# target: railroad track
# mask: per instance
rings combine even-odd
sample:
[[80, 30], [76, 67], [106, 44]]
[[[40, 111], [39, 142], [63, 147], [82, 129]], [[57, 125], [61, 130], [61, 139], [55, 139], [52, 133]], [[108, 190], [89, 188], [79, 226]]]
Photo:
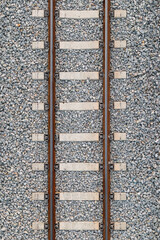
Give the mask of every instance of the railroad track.
[[[96, 5], [95, 10], [83, 9], [85, 10], [75, 10], [71, 8], [56, 10], [60, 8], [54, 1], [50, 1], [49, 8], [49, 41], [50, 45], [49, 60], [49, 151], [49, 158], [48, 179], [49, 185], [48, 224], [37, 222], [33, 222], [33, 229], [42, 229], [46, 226], [49, 230], [49, 239], [110, 239], [110, 231], [111, 227], [117, 230], [125, 230], [126, 222], [117, 222], [110, 225], [110, 169], [117, 171], [126, 170], [126, 165], [121, 163], [110, 164], [110, 144], [109, 140], [110, 130], [109, 102], [110, 96], [110, 86], [109, 82], [110, 72], [110, 55], [109, 51], [110, 39], [110, 30], [109, 13], [110, 5], [108, 1], [103, 4]], [[69, 21], [70, 27], [70, 34], [74, 36], [74, 23], [84, 25], [86, 32], [86, 36], [82, 39], [77, 37], [73, 39], [68, 35], [69, 40], [61, 35], [60, 31], [65, 32], [65, 26]], [[126, 12], [123, 10], [115, 10], [113, 14], [115, 18], [121, 18], [126, 17]], [[42, 134], [36, 134], [31, 136], [33, 141], [43, 141], [46, 137]], [[111, 197], [117, 200], [124, 200], [126, 194], [120, 193], [116, 193]], [[123, 48], [126, 42], [122, 41], [115, 41], [112, 47], [119, 48]], [[33, 16], [38, 17], [46, 16], [42, 10], [33, 10]], [[90, 25], [93, 32], [97, 31], [101, 32], [101, 39], [96, 35], [89, 37]], [[114, 78], [124, 78], [126, 72], [114, 72]], [[115, 133], [115, 140], [123, 140], [125, 133]], [[32, 49], [43, 48], [43, 42], [33, 43]], [[115, 109], [123, 109], [125, 104], [122, 102], [115, 102]], [[40, 193], [35, 193], [33, 197], [36, 200], [44, 198], [44, 195]], [[42, 110], [43, 106], [35, 103], [32, 110]], [[34, 73], [33, 78], [41, 78], [41, 73]], [[94, 96], [93, 92], [98, 86], [98, 94]], [[67, 59], [71, 59], [71, 68], [69, 62], [61, 63]], [[99, 59], [92, 64], [91, 57]], [[72, 58], [76, 61], [77, 67], [72, 62]], [[84, 58], [86, 54], [90, 61]], [[59, 24], [61, 30], [57, 30]], [[83, 67], [83, 60], [86, 62]], [[59, 33], [60, 39], [57, 38]]]
[[[109, 239], [109, 173], [108, 168], [109, 154], [106, 153], [109, 151], [109, 144], [107, 136], [109, 132], [108, 116], [108, 104], [109, 94], [107, 94], [109, 85], [108, 82], [109, 60], [108, 43], [109, 39], [108, 32], [108, 16], [108, 4], [106, 0], [106, 12], [103, 11], [103, 5], [97, 6], [95, 10], [84, 9], [83, 11], [70, 9], [56, 11], [56, 7], [54, 2], [50, 2], [50, 100], [50, 109], [49, 113], [50, 119], [50, 126], [49, 159], [50, 163], [49, 174], [49, 235], [49, 239], [75, 239], [86, 238], [102, 239]], [[69, 21], [72, 25], [75, 22], [84, 24], [83, 21], [87, 21], [89, 25], [95, 21], [97, 24], [100, 20], [105, 34], [103, 38], [99, 39], [95, 36], [96, 39], [86, 37], [86, 42], [81, 39], [66, 39], [62, 37], [57, 41], [56, 31], [56, 22], [63, 24]], [[101, 62], [95, 61], [95, 66], [88, 63], [85, 67], [86, 71], [79, 67], [74, 67], [64, 66], [57, 72], [56, 59], [59, 57], [63, 59], [63, 53], [69, 57], [76, 54], [77, 59], [81, 64], [83, 55], [87, 54], [91, 56], [97, 54]], [[80, 83], [86, 91], [89, 85], [94, 89], [99, 85], [104, 87], [104, 94], [102, 87], [99, 93], [100, 96], [93, 97], [91, 90], [87, 96], [81, 97], [79, 92], [67, 90], [67, 86], [72, 86], [74, 91]], [[62, 97], [65, 92], [57, 89], [63, 84], [65, 84], [66, 97]], [[89, 129], [87, 122], [91, 122], [95, 120], [93, 129]], [[63, 215], [57, 213], [62, 208], [69, 212]], [[96, 152], [97, 147], [101, 153], [98, 158], [93, 156]], [[98, 218], [96, 215], [96, 211], [92, 213], [92, 209], [98, 208]], [[55, 122], [61, 122], [65, 125], [67, 130], [62, 125]], [[70, 212], [68, 208], [72, 209], [72, 205], [76, 207]], [[84, 118], [89, 115], [90, 119]], [[64, 181], [68, 182], [67, 187]], [[76, 101], [71, 101], [71, 99], [76, 99]], [[84, 121], [84, 126], [80, 124]], [[84, 156], [82, 150], [86, 152]], [[53, 47], [56, 40], [55, 48]], [[102, 53], [104, 56], [104, 62], [103, 60]], [[84, 149], [88, 149], [88, 153]], [[67, 235], [63, 231], [67, 231]], [[86, 187], [87, 183], [90, 186]], [[80, 125], [79, 128], [76, 124]], [[75, 216], [72, 216], [74, 212]]]
[[81, 239], [85, 240], [120, 239], [155, 240], [159, 239], [158, 224], [159, 203], [158, 199], [159, 187], [158, 157], [159, 129], [158, 115], [159, 111], [158, 92], [159, 83], [158, 60], [158, 0], [113, 1], [101, 0], [80, 0], [8, 1], [2, 0], [0, 14], [1, 22], [1, 76], [2, 80], [1, 93], [2, 105], [0, 109], [3, 122], [1, 128], [2, 139], [1, 144], [2, 159], [0, 165], [1, 196], [0, 203], [1, 214], [0, 229], [0, 240], [25, 239], [44, 240], [49, 239], [70, 240]]
[[[113, 200], [121, 202], [127, 200], [127, 194], [122, 191], [111, 191], [110, 186], [110, 172], [126, 172], [126, 162], [112, 162], [110, 156], [110, 80], [115, 79], [119, 80], [127, 78], [127, 72], [122, 69], [110, 72], [110, 48], [121, 50], [125, 49], [127, 45], [126, 39], [110, 41], [110, 20], [111, 18], [125, 21], [127, 14], [125, 9], [115, 9], [112, 13], [110, 10], [110, 2], [106, 0], [107, 1], [96, 3], [93, 8], [90, 4], [75, 8], [62, 2], [50, 1], [49, 8], [49, 43], [50, 47], [49, 58], [49, 150], [49, 155], [48, 180], [49, 184], [48, 193], [48, 224], [37, 222], [33, 222], [33, 229], [39, 229], [48, 228], [48, 239], [101, 239], [110, 240], [112, 230], [123, 232], [127, 229], [127, 224], [125, 220], [111, 221], [110, 206], [110, 202]], [[123, 141], [127, 139], [126, 132], [115, 131], [113, 134], [113, 141]], [[126, 101], [114, 101], [113, 108], [120, 111], [126, 109]], [[32, 141], [43, 141], [46, 137], [42, 134], [32, 136]], [[32, 198], [39, 199], [46, 198], [43, 194], [37, 193]], [[42, 43], [38, 42], [32, 48], [41, 48]], [[43, 15], [40, 11], [36, 11], [34, 16]], [[35, 110], [45, 106], [34, 105]], [[34, 76], [34, 78], [40, 78], [40, 76]]]

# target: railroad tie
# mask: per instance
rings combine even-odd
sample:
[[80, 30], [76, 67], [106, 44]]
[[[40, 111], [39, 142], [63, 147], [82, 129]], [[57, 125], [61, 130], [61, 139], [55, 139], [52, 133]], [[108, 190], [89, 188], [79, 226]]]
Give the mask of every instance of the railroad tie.
[[126, 163], [114, 163], [114, 171], [126, 171]]
[[126, 10], [119, 9], [121, 10], [114, 10], [114, 18], [126, 18], [127, 14]]
[[32, 229], [35, 230], [44, 230], [44, 222], [33, 222], [32, 225]]
[[44, 49], [44, 41], [33, 41], [32, 44], [32, 49]]
[[126, 102], [121, 102], [123, 101], [119, 102], [114, 102], [114, 109], [126, 109]]
[[32, 170], [35, 171], [44, 171], [45, 167], [44, 163], [32, 163]]
[[60, 41], [59, 47], [61, 48], [59, 49], [77, 50], [90, 49], [98, 49], [99, 47], [99, 41]]
[[44, 109], [44, 103], [39, 102], [37, 103], [32, 103], [32, 110], [35, 111], [43, 111]]
[[44, 80], [44, 72], [32, 72], [32, 79], [37, 80]]
[[59, 75], [60, 80], [88, 80], [86, 79], [93, 80], [99, 80], [99, 72], [60, 72]]
[[99, 103], [97, 102], [71, 102], [67, 103], [60, 103], [59, 106], [59, 110], [63, 110], [70, 111], [70, 110], [75, 111], [93, 110], [99, 110]]
[[114, 74], [114, 78], [117, 79], [126, 79], [126, 71], [115, 71]]
[[99, 133], [60, 133], [59, 136], [59, 141], [62, 142], [88, 142], [99, 141]]
[[62, 18], [77, 19], [86, 19], [99, 18], [99, 10], [89, 10], [85, 11], [69, 10], [60, 10], [59, 13], [59, 17]]
[[114, 230], [118, 230], [122, 231], [126, 230], [127, 226], [126, 228], [126, 222], [114, 222]]
[[59, 230], [73, 230], [71, 231], [82, 230], [80, 231], [85, 230], [99, 230], [99, 222], [81, 222], [75, 221], [77, 222], [59, 222]]
[[32, 17], [44, 17], [44, 10], [35, 9], [33, 10], [32, 11]]
[[45, 199], [45, 195], [44, 192], [34, 192], [36, 193], [32, 193], [32, 200], [44, 200]]
[[43, 134], [32, 134], [32, 141], [34, 141], [41, 142], [45, 140], [45, 135]]
[[112, 195], [114, 195], [114, 200], [118, 201], [122, 200], [126, 200], [126, 193], [120, 193], [116, 192]]
[[99, 171], [99, 163], [59, 163], [59, 170], [62, 171]]
[[115, 141], [126, 140], [126, 133], [122, 133], [116, 132], [114, 134], [114, 139]]
[[58, 199], [62, 201], [98, 201], [99, 199], [99, 193], [97, 192], [62, 192], [55, 194], [58, 195]]
[[126, 48], [126, 40], [114, 40], [114, 48]]

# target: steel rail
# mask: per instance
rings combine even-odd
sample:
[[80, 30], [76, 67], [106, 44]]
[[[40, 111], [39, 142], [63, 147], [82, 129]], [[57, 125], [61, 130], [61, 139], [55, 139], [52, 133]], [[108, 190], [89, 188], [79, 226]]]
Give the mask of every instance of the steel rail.
[[48, 239], [50, 240], [54, 240], [55, 238], [55, 197], [54, 199], [55, 193], [55, 171], [54, 167], [55, 163], [55, 151], [54, 147], [55, 143], [54, 144], [55, 128], [55, 108], [54, 110], [55, 102], [55, 50], [54, 46], [55, 40], [55, 0], [50, 0], [49, 3], [49, 55], [49, 138], [48, 151], [49, 157], [48, 161], [49, 165], [48, 174], [48, 190], [49, 194], [48, 207], [48, 221], [49, 225], [48, 232]]
[[104, 150], [104, 181], [103, 179], [104, 187], [104, 228], [103, 235], [104, 240], [109, 240], [110, 238], [110, 186], [110, 179], [109, 164], [108, 164], [110, 160], [110, 143], [109, 139], [110, 131], [110, 116], [109, 112], [110, 92], [109, 74], [110, 68], [110, 53], [109, 49], [110, 33], [110, 24], [109, 20], [110, 0], [105, 0], [104, 3], [104, 34], [103, 32], [104, 38], [104, 91], [104, 121]]
[[[48, 214], [49, 220], [48, 218], [49, 223], [48, 240], [55, 240], [55, 198], [54, 200], [55, 192], [55, 168], [54, 170], [55, 160], [54, 140], [55, 132], [55, 112], [54, 108], [55, 104], [55, 51], [54, 47], [55, 37], [55, 0], [49, 0], [49, 41], [50, 45], [49, 54], [49, 68], [50, 72], [49, 81], [49, 107], [50, 105], [49, 112], [49, 175], [48, 173], [49, 179], [48, 183], [49, 193]], [[110, 4], [109, 0], [104, 0], [104, 87], [103, 91], [104, 101], [104, 134], [105, 138], [104, 139], [104, 177], [104, 233], [103, 235], [105, 240], [110, 240], [110, 203], [109, 199], [110, 189], [110, 178], [109, 174], [108, 163], [110, 159], [110, 152], [109, 137], [108, 139], [110, 129], [109, 126], [110, 119], [109, 114], [109, 100], [110, 96], [109, 85], [109, 65], [110, 67], [109, 58], [110, 60], [109, 51], [110, 30], [109, 19], [109, 10]]]

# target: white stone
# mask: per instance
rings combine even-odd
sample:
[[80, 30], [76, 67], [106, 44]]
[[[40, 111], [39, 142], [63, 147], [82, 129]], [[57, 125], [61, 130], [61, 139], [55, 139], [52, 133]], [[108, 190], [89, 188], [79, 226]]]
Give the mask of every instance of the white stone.
[[61, 192], [60, 195], [60, 200], [69, 200], [86, 201], [84, 200], [88, 201], [92, 200], [96, 201], [99, 200], [99, 193], [91, 192]]
[[114, 222], [114, 230], [126, 230], [126, 222]]
[[99, 47], [99, 41], [60, 41], [60, 49], [70, 49], [68, 50], [72, 49], [70, 50], [75, 49], [98, 49]]
[[114, 193], [114, 200], [126, 200], [126, 193]]
[[60, 72], [59, 75], [60, 79], [63, 80], [85, 80], [89, 79], [94, 80], [98, 80], [99, 78], [99, 72]]
[[117, 18], [126, 18], [126, 10], [114, 10], [114, 17]]
[[99, 222], [59, 222], [59, 226], [60, 230], [99, 230]]
[[116, 132], [118, 133], [114, 133], [114, 139], [115, 141], [126, 140], [126, 133], [120, 133]]
[[126, 79], [126, 72], [124, 71], [115, 71], [114, 74], [114, 78], [117, 79]]
[[44, 230], [44, 223], [42, 222], [33, 222], [32, 225], [32, 229], [35, 230]]
[[126, 102], [114, 102], [114, 109], [126, 109]]
[[126, 40], [115, 40], [114, 43], [114, 48], [126, 48]]
[[114, 163], [114, 171], [126, 171], [126, 163]]
[[37, 111], [44, 110], [44, 103], [32, 103], [32, 110]]
[[33, 42], [32, 43], [32, 49], [44, 49], [44, 41], [35, 41]]
[[44, 134], [32, 134], [32, 141], [44, 141]]
[[39, 80], [44, 80], [44, 72], [32, 72], [32, 79]]
[[44, 17], [44, 10], [40, 10], [37, 9], [33, 10], [32, 11], [32, 17]]
[[77, 142], [86, 141], [84, 142], [93, 141], [99, 141], [99, 133], [60, 133], [59, 136], [59, 140], [64, 142], [68, 141], [71, 142], [69, 141]]
[[60, 163], [59, 166], [60, 171], [99, 171], [99, 163]]
[[97, 102], [71, 102], [69, 103], [60, 103], [60, 105], [59, 109], [62, 110], [79, 110], [77, 111], [86, 110], [99, 110], [99, 103]]
[[34, 192], [36, 193], [32, 193], [32, 200], [44, 200], [44, 193], [42, 192]]
[[44, 171], [44, 163], [33, 163], [32, 166], [32, 170], [35, 171]]
[[69, 10], [60, 10], [60, 18], [66, 18], [81, 19], [97, 18], [99, 18], [99, 10], [89, 10], [85, 11]]

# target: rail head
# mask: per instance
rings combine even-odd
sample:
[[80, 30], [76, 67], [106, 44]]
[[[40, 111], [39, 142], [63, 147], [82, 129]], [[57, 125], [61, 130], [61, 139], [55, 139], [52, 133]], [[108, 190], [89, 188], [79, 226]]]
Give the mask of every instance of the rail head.
[[110, 238], [110, 197], [109, 199], [110, 193], [110, 174], [108, 164], [110, 160], [110, 143], [109, 139], [110, 131], [110, 116], [109, 112], [110, 86], [109, 76], [110, 66], [110, 52], [109, 48], [110, 36], [110, 23], [109, 18], [110, 4], [110, 0], [105, 0], [104, 3], [104, 29], [103, 27], [104, 34], [103, 32], [104, 40], [104, 92], [103, 90], [104, 96], [104, 109], [103, 126], [104, 130], [103, 130], [105, 138], [104, 139], [104, 161], [103, 159], [104, 167], [104, 224], [103, 239], [105, 240], [109, 240]]
[[48, 221], [49, 225], [48, 232], [48, 239], [50, 240], [54, 240], [55, 238], [55, 197], [54, 199], [55, 193], [55, 172], [54, 168], [55, 162], [55, 144], [54, 140], [55, 132], [55, 108], [54, 110], [55, 102], [55, 49], [54, 45], [55, 41], [55, 0], [49, 0], [49, 18], [48, 22], [49, 28], [49, 56], [48, 54], [49, 62], [49, 73], [50, 71], [49, 78], [49, 108], [48, 120], [49, 122], [49, 132], [48, 153], [48, 162], [49, 166], [48, 173], [48, 190], [49, 194], [48, 207]]

